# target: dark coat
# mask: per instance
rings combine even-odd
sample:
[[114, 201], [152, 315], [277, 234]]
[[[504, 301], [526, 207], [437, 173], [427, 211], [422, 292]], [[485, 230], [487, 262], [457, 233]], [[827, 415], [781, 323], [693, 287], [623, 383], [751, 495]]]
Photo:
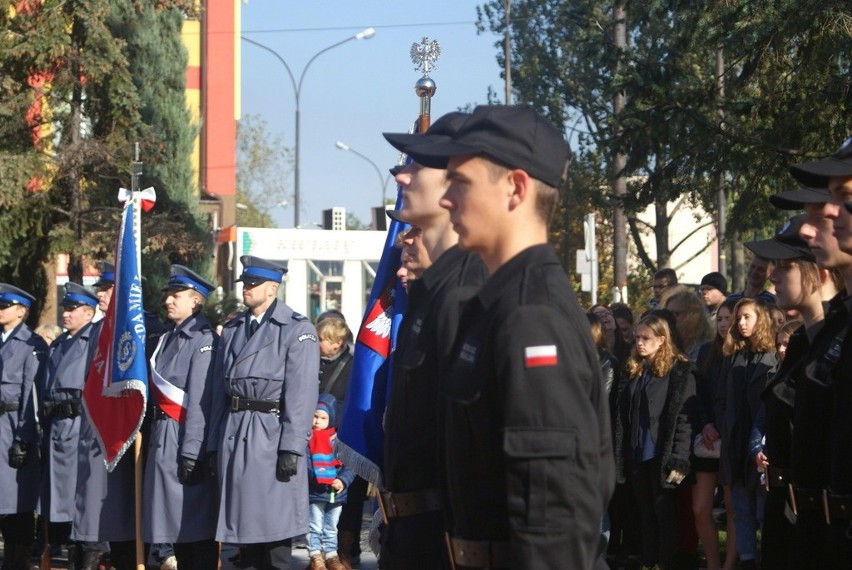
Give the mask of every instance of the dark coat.
[[[653, 377], [646, 386], [650, 409], [651, 429], [652, 433], [656, 432], [657, 453], [661, 458], [661, 484], [663, 488], [674, 488], [678, 486], [665, 481], [673, 469], [685, 474], [690, 473], [690, 459], [693, 435], [692, 427], [696, 413], [695, 382], [693, 365], [689, 362], [677, 361], [666, 377]], [[621, 483], [626, 482], [626, 464], [630, 457], [631, 449], [630, 435], [631, 431], [630, 405], [636, 378], [631, 379], [625, 371], [619, 383], [617, 401], [617, 414], [615, 432], [615, 453], [617, 480]]]
[[[344, 345], [341, 353], [332, 359], [321, 358], [319, 370], [319, 393], [328, 393], [332, 394], [337, 402], [337, 409], [341, 411], [344, 409], [344, 401], [354, 361], [353, 356], [348, 345]], [[340, 426], [342, 419], [342, 414], [338, 414], [334, 423], [335, 426]], [[338, 365], [340, 368], [339, 372], [337, 372]]]
[[750, 353], [746, 351], [741, 351], [725, 358], [715, 401], [715, 412], [716, 426], [721, 438], [720, 467], [719, 477], [722, 484], [732, 484], [737, 483], [752, 487], [757, 485], [759, 478], [754, 460], [749, 454], [748, 449], [751, 433], [761, 402], [761, 395], [768, 381], [777, 370], [777, 359], [775, 353]]

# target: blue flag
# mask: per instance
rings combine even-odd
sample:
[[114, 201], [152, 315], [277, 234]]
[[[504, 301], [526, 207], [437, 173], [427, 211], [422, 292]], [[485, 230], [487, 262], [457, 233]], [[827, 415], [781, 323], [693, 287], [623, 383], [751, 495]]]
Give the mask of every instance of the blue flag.
[[134, 211], [133, 200], [127, 200], [124, 207], [116, 251], [116, 279], [112, 298], [104, 320], [83, 392], [83, 397], [87, 413], [94, 427], [105, 456], [107, 470], [111, 472], [131, 444], [142, 424], [148, 396], [148, 372], [145, 351], [146, 334], [143, 309], [138, 236], [134, 229], [134, 218], [139, 215], [138, 210]]
[[[393, 354], [396, 344], [397, 332], [406, 308], [407, 298], [405, 290], [396, 274], [400, 266], [401, 251], [396, 245], [397, 235], [410, 226], [392, 219], [361, 327], [356, 338], [353, 369], [348, 386], [339, 431], [338, 452], [343, 463], [364, 479], [382, 488], [383, 444], [383, 418], [389, 395]], [[400, 192], [398, 187], [396, 209], [400, 209]]]

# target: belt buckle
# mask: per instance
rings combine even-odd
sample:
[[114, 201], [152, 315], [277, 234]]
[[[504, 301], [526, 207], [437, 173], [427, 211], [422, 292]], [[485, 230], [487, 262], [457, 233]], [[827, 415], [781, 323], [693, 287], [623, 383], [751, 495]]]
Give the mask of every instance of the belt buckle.
[[232, 396], [231, 404], [230, 408], [232, 412], [237, 412], [240, 410], [239, 405], [240, 398], [237, 396]]
[[396, 517], [396, 510], [392, 498], [392, 494], [389, 492], [379, 491], [378, 497], [379, 501], [378, 500], [381, 515], [385, 525], [389, 524], [389, 520], [390, 520]]

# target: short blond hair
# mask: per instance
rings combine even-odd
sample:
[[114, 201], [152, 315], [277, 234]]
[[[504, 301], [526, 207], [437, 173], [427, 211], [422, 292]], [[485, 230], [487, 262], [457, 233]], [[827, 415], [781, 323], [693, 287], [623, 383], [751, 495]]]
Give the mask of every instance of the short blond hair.
[[350, 338], [351, 334], [346, 322], [341, 318], [330, 316], [320, 321], [316, 326], [318, 338], [332, 342], [345, 342]]

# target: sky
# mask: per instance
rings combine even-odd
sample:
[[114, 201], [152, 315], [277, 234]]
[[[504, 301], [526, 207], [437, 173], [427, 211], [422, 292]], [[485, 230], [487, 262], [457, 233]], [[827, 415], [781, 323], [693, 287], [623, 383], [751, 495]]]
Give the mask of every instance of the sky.
[[[298, 82], [306, 63], [318, 52], [371, 26], [377, 31], [371, 39], [347, 42], [315, 58], [305, 74], [300, 93], [301, 126], [300, 157], [300, 226], [309, 227], [322, 221], [322, 210], [340, 205], [366, 223], [371, 221], [371, 208], [381, 205], [383, 182], [389, 179], [387, 169], [395, 165], [400, 154], [383, 139], [381, 132], [407, 132], [419, 114], [420, 102], [413, 89], [421, 75], [410, 61], [410, 48], [425, 36], [440, 43], [441, 56], [430, 76], [438, 87], [431, 104], [432, 120], [466, 105], [486, 103], [489, 85], [502, 100], [504, 88], [496, 58], [500, 38], [491, 32], [476, 34], [476, 7], [485, 0], [432, 0], [426, 2], [367, 0], [244, 0], [242, 7], [242, 35], [273, 49], [284, 59]], [[256, 115], [265, 120], [271, 132], [282, 136], [286, 146], [295, 145], [295, 91], [283, 65], [271, 54], [243, 40], [241, 44], [241, 115]], [[279, 227], [292, 229], [295, 219], [291, 202], [269, 212]], [[378, 165], [382, 179], [368, 160], [334, 146], [340, 140]], [[388, 198], [395, 197], [396, 187], [392, 181], [385, 186]], [[292, 194], [293, 182], [291, 170], [286, 191]]]

